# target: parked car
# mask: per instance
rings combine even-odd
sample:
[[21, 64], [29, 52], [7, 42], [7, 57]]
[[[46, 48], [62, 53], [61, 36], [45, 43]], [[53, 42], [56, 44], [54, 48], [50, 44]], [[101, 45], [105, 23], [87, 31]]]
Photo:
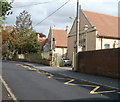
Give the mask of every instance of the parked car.
[[71, 66], [72, 65], [72, 61], [70, 59], [66, 58], [62, 58], [61, 60], [63, 61], [64, 66]]

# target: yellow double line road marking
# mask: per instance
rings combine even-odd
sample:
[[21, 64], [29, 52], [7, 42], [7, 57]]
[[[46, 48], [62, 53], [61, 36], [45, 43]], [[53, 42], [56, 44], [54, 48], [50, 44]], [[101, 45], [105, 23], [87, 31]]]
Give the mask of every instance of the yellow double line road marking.
[[46, 75], [50, 75], [46, 78], [51, 78], [55, 76], [49, 73], [37, 70], [37, 73], [40, 73]]
[[70, 83], [75, 81], [75, 79], [70, 79], [69, 81], [64, 83], [64, 84], [71, 85], [79, 85], [77, 84]]
[[30, 70], [38, 70], [35, 68], [31, 68], [31, 67], [20, 64], [15, 64], [20, 66], [26, 68], [28, 68]]
[[85, 85], [70, 83], [75, 81], [75, 79], [70, 79], [70, 80], [64, 83], [64, 84], [71, 85], [76, 85], [89, 87], [95, 87], [91, 92], [90, 90], [90, 94], [97, 94], [104, 93], [117, 92], [117, 90], [104, 91], [95, 92], [99, 89], [100, 89], [100, 86], [92, 85]]
[[77, 80], [69, 78], [65, 78], [55, 77], [53, 74], [42, 71], [39, 70], [35, 68], [31, 68], [31, 67], [20, 64], [15, 64], [20, 66], [26, 68], [28, 68], [30, 70], [34, 70], [38, 73], [45, 74], [43, 75], [48, 75], [47, 78], [52, 78], [59, 79], [63, 79], [70, 80], [64, 83], [66, 85], [73, 85], [71, 86], [75, 85], [87, 87], [93, 87], [94, 88], [91, 92], [90, 90], [90, 94], [95, 94], [104, 93], [117, 92], [119, 92], [117, 90], [103, 91], [96, 92], [99, 88], [100, 90], [100, 86], [94, 85], [87, 85], [75, 84], [71, 82], [75, 82]]

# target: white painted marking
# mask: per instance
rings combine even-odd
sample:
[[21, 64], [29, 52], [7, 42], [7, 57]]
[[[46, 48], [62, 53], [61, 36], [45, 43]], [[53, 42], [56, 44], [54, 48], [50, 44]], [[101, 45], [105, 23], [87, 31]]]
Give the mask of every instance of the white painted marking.
[[119, 94], [120, 94], [120, 92], [116, 92]]
[[1, 75], [0, 78], [0, 79], [5, 87], [9, 93], [11, 97], [12, 97], [15, 102], [18, 102], [17, 98], [15, 96], [11, 91], [7, 84], [2, 77]]

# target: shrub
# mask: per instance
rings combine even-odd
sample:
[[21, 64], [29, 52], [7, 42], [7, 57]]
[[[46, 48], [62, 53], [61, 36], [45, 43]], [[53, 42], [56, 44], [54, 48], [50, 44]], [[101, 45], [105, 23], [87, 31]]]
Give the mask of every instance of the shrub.
[[64, 67], [64, 62], [62, 60], [59, 65], [60, 67]]

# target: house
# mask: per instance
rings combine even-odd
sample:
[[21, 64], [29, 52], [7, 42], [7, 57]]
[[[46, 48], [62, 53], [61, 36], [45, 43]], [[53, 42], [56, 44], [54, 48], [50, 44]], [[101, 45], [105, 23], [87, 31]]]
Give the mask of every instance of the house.
[[43, 51], [43, 48], [46, 42], [46, 35], [42, 33], [37, 32], [35, 33], [38, 41], [41, 45], [41, 46], [40, 50]]
[[[118, 17], [108, 15], [104, 14], [97, 13], [93, 12], [80, 10], [80, 15], [79, 19], [80, 23], [79, 40], [79, 51], [83, 51], [98, 50], [112, 48], [116, 48], [120, 47], [120, 36], [118, 34]], [[68, 38], [68, 58], [72, 60], [73, 58], [73, 52], [75, 52], [76, 36], [76, 19], [75, 19], [72, 27], [69, 33]]]
[[36, 35], [38, 39], [41, 38], [46, 38], [46, 35], [42, 33], [36, 32]]
[[6, 26], [5, 29], [6, 30], [9, 32], [11, 32], [15, 29], [14, 28], [13, 26]]
[[66, 56], [67, 50], [67, 39], [68, 35], [66, 30], [52, 29], [50, 28], [48, 37], [46, 43], [46, 45], [44, 47], [44, 51], [49, 51], [54, 50], [54, 53], [56, 53], [60, 55], [61, 56]]
[[47, 39], [44, 37], [42, 37], [38, 39], [38, 43], [39, 41], [41, 45], [41, 51], [43, 51], [44, 45], [45, 47], [46, 41]]

